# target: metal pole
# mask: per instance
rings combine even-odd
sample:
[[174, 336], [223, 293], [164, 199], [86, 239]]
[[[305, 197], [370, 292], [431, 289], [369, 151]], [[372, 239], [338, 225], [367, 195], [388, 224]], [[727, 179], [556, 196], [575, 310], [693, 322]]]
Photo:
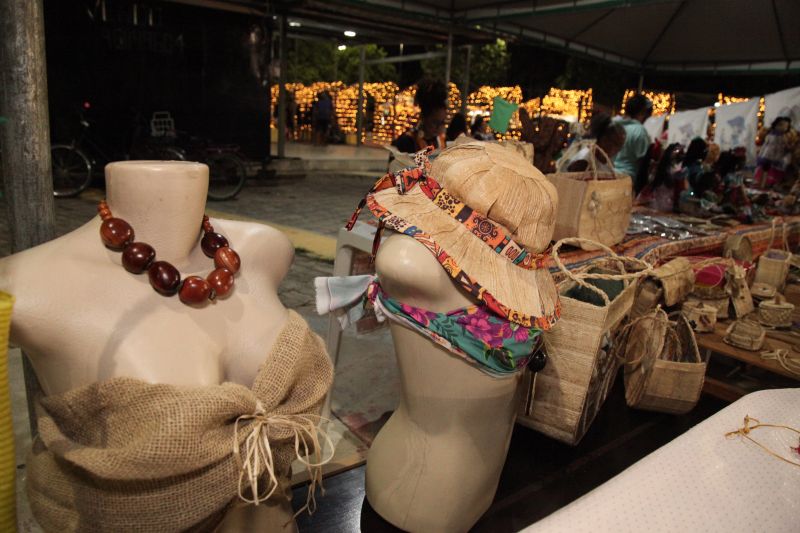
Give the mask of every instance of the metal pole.
[[278, 113], [278, 158], [285, 158], [286, 111], [286, 107], [287, 55], [286, 51], [287, 45], [287, 17], [285, 14], [280, 16], [279, 38], [280, 42], [279, 59], [280, 63], [279, 70], [279, 90]]
[[272, 78], [272, 66], [273, 40], [272, 21], [270, 20], [265, 26], [267, 48], [265, 53], [267, 62], [266, 77], [267, 122], [268, 130], [266, 160], [270, 161], [272, 157], [271, 146], [271, 127], [273, 111], [271, 96]]
[[365, 78], [365, 46], [361, 44], [360, 49], [359, 77], [356, 121], [357, 123], [357, 132], [356, 145], [359, 146], [362, 144], [362, 136], [364, 129], [364, 115], [363, 111], [364, 105], [364, 93], [363, 89]]
[[451, 76], [452, 56], [452, 51], [453, 37], [452, 32], [448, 32], [448, 36], [446, 56], [445, 79], [445, 84], [449, 85], [450, 80]]
[[[11, 231], [11, 248], [16, 253], [54, 238], [54, 211], [51, 169], [44, 24], [41, 0], [2, 0], [0, 4], [0, 70], [3, 74], [0, 86], [0, 115], [8, 120], [0, 126], [0, 175], [4, 181], [8, 220]], [[23, 356], [23, 366], [29, 413], [31, 433], [36, 435], [36, 418], [32, 400], [40, 388], [28, 358]]]
[[642, 73], [641, 72], [639, 76], [638, 83], [637, 92], [641, 93], [643, 89], [644, 79], [644, 74]]
[[467, 100], [469, 93], [470, 66], [471, 60], [471, 56], [472, 44], [466, 46], [466, 58], [465, 65], [463, 86], [462, 93], [462, 100], [461, 111], [466, 114], [467, 104]]

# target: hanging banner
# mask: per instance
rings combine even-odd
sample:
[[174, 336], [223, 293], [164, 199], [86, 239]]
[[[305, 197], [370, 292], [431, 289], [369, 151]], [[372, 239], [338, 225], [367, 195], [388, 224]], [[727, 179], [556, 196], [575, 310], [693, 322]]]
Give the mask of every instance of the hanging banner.
[[780, 116], [786, 116], [791, 118], [793, 127], [796, 128], [800, 125], [800, 87], [796, 87], [765, 96], [765, 108], [763, 124], [764, 128], [769, 128], [774, 119]]
[[758, 116], [759, 98], [753, 98], [744, 102], [725, 105], [716, 108], [716, 125], [714, 142], [718, 144], [723, 151], [743, 146], [746, 150], [748, 164], [754, 164], [756, 157], [755, 139], [758, 128]]
[[687, 146], [696, 136], [706, 140], [709, 120], [708, 115], [708, 108], [678, 112], [670, 116], [668, 131], [668, 143], [678, 143]]
[[660, 138], [663, 131], [666, 115], [662, 114], [663, 115], [652, 116], [646, 119], [643, 125], [647, 132], [650, 138], [653, 142], [657, 142]]

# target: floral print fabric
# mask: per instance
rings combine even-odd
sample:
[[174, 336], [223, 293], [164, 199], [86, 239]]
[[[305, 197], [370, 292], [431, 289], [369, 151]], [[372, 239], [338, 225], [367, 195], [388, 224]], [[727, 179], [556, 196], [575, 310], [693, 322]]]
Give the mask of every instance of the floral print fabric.
[[533, 354], [541, 348], [541, 330], [534, 327], [526, 327], [502, 318], [488, 311], [482, 306], [472, 306], [445, 313], [438, 313], [414, 307], [392, 299], [383, 291], [378, 283], [374, 282], [368, 287], [367, 296], [379, 313], [420, 333], [489, 374], [496, 375], [507, 375], [525, 368]]

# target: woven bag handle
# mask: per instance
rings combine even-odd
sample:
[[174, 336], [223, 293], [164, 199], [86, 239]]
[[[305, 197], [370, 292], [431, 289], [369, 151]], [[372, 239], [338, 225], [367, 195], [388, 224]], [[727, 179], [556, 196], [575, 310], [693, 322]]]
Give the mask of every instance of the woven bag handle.
[[645, 354], [641, 354], [637, 357], [628, 362], [624, 353], [620, 353], [623, 346], [627, 346], [627, 340], [634, 326], [646, 320], [666, 323], [665, 337], [660, 344], [659, 357], [666, 347], [667, 337], [670, 337], [673, 342], [676, 346], [680, 347], [681, 343], [667, 315], [659, 305], [654, 311], [648, 314], [635, 318], [625, 325], [618, 335], [615, 345], [614, 356], [617, 361], [631, 368], [631, 371], [639, 366]]
[[614, 167], [613, 162], [606, 152], [598, 145], [595, 142], [593, 150], [590, 151], [590, 156], [594, 165], [595, 170], [594, 175], [594, 180], [597, 181], [598, 179], [597, 162], [597, 158], [594, 149], [597, 150], [605, 157], [614, 179], [617, 179], [617, 174]]
[[[637, 258], [620, 256], [607, 246], [589, 239], [577, 238], [564, 238], [555, 243], [552, 249], [553, 260], [560, 271], [577, 284], [594, 292], [601, 296], [606, 306], [611, 304], [607, 294], [600, 289], [583, 281], [587, 279], [621, 281], [628, 282], [653, 273], [652, 266], [648, 263]], [[562, 261], [558, 253], [563, 244], [579, 245], [585, 243], [598, 247], [608, 254], [609, 258], [617, 262], [624, 273], [615, 275], [609, 274], [576, 273], [568, 270]], [[644, 269], [637, 272], [628, 272], [625, 268], [626, 262]]]
[[591, 173], [594, 181], [597, 181], [599, 172], [598, 167], [597, 156], [595, 150], [597, 150], [605, 157], [614, 179], [618, 178], [612, 160], [605, 151], [594, 142], [581, 141], [572, 145], [562, 156], [557, 162], [556, 167], [556, 172], [566, 172], [566, 168], [572, 163], [571, 158], [575, 153], [579, 152], [582, 147], [589, 147], [587, 158], [588, 169]]

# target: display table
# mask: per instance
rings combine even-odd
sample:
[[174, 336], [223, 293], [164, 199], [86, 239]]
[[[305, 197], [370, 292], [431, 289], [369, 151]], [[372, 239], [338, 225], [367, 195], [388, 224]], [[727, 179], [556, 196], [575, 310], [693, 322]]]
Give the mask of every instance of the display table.
[[[733, 403], [576, 501], [523, 531], [529, 532], [632, 531], [662, 532], [691, 531], [749, 532], [753, 531], [796, 532], [800, 523], [800, 468], [777, 459], [754, 444], [737, 436], [726, 438], [725, 433], [741, 429], [745, 415], [757, 418], [763, 423], [786, 425], [800, 429], [800, 388], [754, 392]], [[800, 456], [788, 448], [798, 446], [798, 434], [786, 430], [763, 428], [750, 433], [752, 437], [779, 454], [800, 462]]]

